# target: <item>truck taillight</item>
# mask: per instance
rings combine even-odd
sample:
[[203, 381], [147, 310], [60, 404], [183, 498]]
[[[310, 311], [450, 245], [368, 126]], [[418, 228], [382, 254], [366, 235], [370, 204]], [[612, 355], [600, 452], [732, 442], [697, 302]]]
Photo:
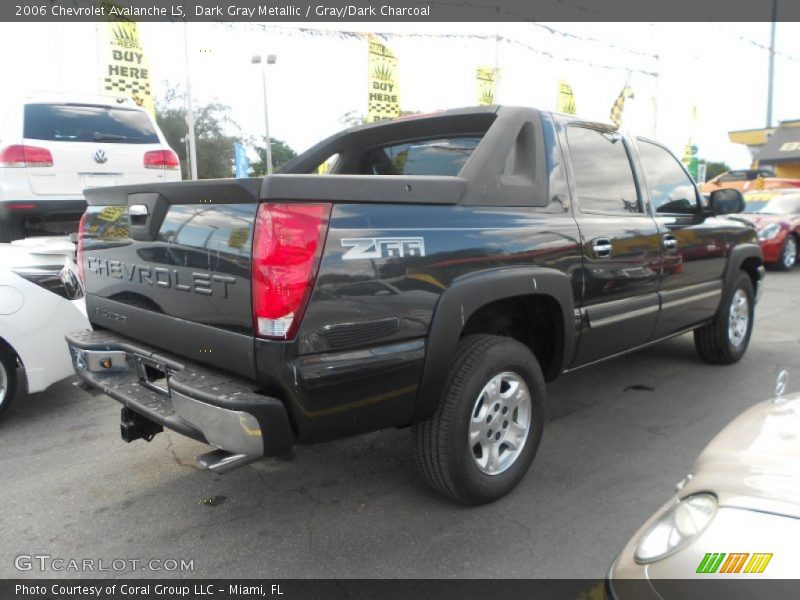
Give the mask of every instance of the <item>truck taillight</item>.
[[175, 152], [171, 150], [155, 150], [145, 152], [144, 157], [144, 168], [175, 170], [180, 167], [179, 159]]
[[84, 253], [85, 231], [87, 215], [85, 211], [80, 220], [78, 231], [77, 253], [76, 258], [78, 273], [82, 283], [85, 285], [84, 262]]
[[261, 337], [285, 340], [292, 339], [298, 328], [314, 285], [324, 245], [331, 208], [330, 203], [266, 203], [259, 206], [254, 233], [252, 257], [252, 285], [254, 324], [256, 334]]
[[53, 160], [51, 152], [45, 148], [23, 145], [11, 145], [0, 149], [0, 167], [13, 168], [36, 167], [53, 167]]

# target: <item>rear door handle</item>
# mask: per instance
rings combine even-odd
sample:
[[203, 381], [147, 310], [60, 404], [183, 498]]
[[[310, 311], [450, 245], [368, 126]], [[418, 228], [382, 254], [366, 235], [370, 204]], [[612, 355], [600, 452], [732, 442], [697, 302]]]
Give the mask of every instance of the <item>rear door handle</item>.
[[663, 248], [666, 250], [676, 250], [678, 246], [678, 241], [673, 235], [668, 234], [663, 237]]
[[612, 244], [610, 239], [606, 238], [598, 238], [592, 241], [592, 251], [596, 257], [601, 258], [610, 257], [612, 253]]

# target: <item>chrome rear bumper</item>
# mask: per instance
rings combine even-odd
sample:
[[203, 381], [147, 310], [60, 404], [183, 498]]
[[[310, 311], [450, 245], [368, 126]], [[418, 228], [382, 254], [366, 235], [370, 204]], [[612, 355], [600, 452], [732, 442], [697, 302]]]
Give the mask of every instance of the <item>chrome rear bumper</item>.
[[282, 456], [290, 453], [294, 437], [284, 405], [280, 400], [254, 392], [257, 384], [235, 376], [192, 363], [181, 358], [168, 355], [109, 331], [84, 331], [67, 334], [67, 339], [76, 373], [86, 384], [103, 392], [138, 414], [174, 431], [232, 453], [250, 456]]

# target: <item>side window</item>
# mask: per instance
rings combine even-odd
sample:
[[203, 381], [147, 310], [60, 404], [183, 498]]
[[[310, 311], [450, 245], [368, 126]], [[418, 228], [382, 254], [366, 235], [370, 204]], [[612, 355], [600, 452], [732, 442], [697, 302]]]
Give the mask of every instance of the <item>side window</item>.
[[676, 158], [666, 149], [656, 144], [640, 139], [638, 145], [643, 169], [650, 190], [653, 209], [655, 213], [684, 214], [694, 214], [697, 210], [697, 197], [695, 187]]
[[577, 192], [578, 201], [581, 211], [586, 212], [596, 211], [626, 214], [642, 213], [629, 156], [623, 140], [619, 135], [579, 126], [568, 126], [567, 137]]

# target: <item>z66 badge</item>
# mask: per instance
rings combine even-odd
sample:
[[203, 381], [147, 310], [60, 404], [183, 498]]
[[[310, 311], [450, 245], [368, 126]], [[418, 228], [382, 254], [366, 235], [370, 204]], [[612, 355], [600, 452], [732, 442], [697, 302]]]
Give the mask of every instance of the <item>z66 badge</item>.
[[342, 257], [344, 260], [389, 258], [420, 257], [425, 256], [424, 238], [420, 237], [404, 237], [400, 238], [345, 238], [341, 240], [341, 245], [348, 249]]

